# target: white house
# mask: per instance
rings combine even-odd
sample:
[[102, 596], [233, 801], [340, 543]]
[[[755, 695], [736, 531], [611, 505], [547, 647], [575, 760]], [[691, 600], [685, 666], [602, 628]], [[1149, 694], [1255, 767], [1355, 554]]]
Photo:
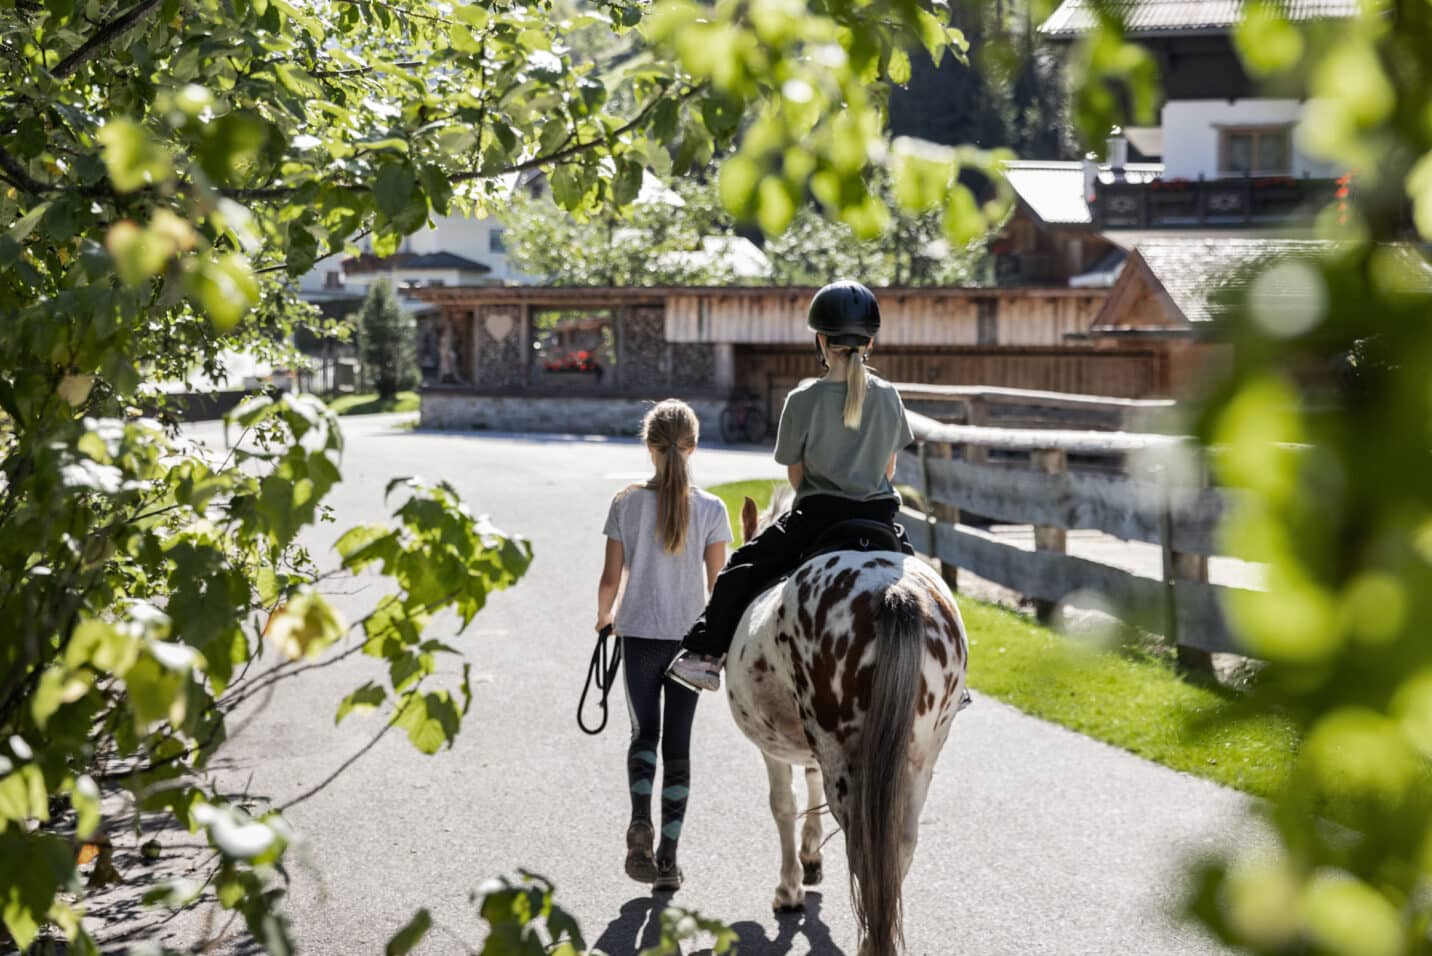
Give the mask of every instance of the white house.
[[[1230, 36], [1245, 6], [1236, 0], [1119, 0], [1127, 37], [1147, 49], [1157, 61], [1165, 99], [1157, 126], [1112, 131], [1102, 161], [1019, 161], [1006, 164], [1006, 177], [1017, 198], [1017, 213], [994, 247], [999, 282], [1014, 285], [1065, 283], [1078, 287], [1112, 286], [1129, 251], [1143, 241], [1212, 236], [1294, 238], [1311, 234], [1315, 215], [1336, 197], [1344, 172], [1303, 152], [1295, 132], [1306, 101], [1266, 95], [1243, 68]], [[1064, 47], [1094, 27], [1093, 0], [1064, 0], [1039, 30], [1045, 41]], [[1293, 22], [1354, 16], [1358, 0], [1284, 0], [1278, 7]]]

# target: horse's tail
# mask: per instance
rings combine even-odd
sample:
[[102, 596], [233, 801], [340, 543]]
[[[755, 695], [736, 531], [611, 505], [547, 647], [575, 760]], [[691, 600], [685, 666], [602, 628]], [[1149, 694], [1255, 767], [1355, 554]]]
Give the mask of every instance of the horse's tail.
[[875, 621], [876, 636], [870, 703], [853, 768], [853, 783], [846, 837], [852, 899], [857, 922], [873, 956], [893, 956], [898, 942], [902, 942], [902, 835], [909, 803], [911, 779], [906, 767], [909, 741], [914, 723], [924, 656], [924, 615], [921, 600], [911, 589], [895, 584], [881, 594]]

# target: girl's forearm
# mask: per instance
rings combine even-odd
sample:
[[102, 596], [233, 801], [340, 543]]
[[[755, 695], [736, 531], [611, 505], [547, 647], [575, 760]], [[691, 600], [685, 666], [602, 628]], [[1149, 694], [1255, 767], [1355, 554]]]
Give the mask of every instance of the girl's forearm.
[[619, 588], [619, 582], [609, 582], [604, 579], [599, 583], [598, 592], [598, 620], [607, 620], [611, 619]]

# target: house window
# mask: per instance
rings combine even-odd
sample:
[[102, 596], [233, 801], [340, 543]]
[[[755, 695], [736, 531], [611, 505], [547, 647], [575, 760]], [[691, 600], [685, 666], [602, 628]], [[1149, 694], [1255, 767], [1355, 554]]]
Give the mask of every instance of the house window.
[[500, 228], [493, 228], [489, 233], [489, 252], [501, 254], [506, 252], [504, 229]]
[[341, 289], [343, 285], [342, 275], [340, 271], [335, 270], [325, 271], [324, 282], [324, 289]]
[[1288, 175], [1291, 171], [1291, 147], [1290, 126], [1254, 127], [1222, 128], [1220, 132], [1220, 167], [1223, 175]]

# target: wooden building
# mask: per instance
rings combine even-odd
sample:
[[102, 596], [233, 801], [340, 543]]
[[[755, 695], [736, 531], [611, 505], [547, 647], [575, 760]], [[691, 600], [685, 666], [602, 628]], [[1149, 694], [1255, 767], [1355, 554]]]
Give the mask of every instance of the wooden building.
[[[630, 432], [648, 401], [674, 395], [690, 401], [710, 428], [733, 396], [758, 397], [774, 417], [790, 387], [821, 370], [804, 317], [814, 289], [789, 287], [673, 288], [435, 287], [414, 293], [438, 308], [420, 327], [424, 423], [429, 426], [551, 431]], [[1137, 344], [1089, 337], [1108, 290], [1063, 288], [888, 288], [876, 290], [884, 320], [871, 365], [888, 380], [921, 384], [989, 386], [1136, 398], [1168, 395], [1167, 345], [1155, 339]]]

